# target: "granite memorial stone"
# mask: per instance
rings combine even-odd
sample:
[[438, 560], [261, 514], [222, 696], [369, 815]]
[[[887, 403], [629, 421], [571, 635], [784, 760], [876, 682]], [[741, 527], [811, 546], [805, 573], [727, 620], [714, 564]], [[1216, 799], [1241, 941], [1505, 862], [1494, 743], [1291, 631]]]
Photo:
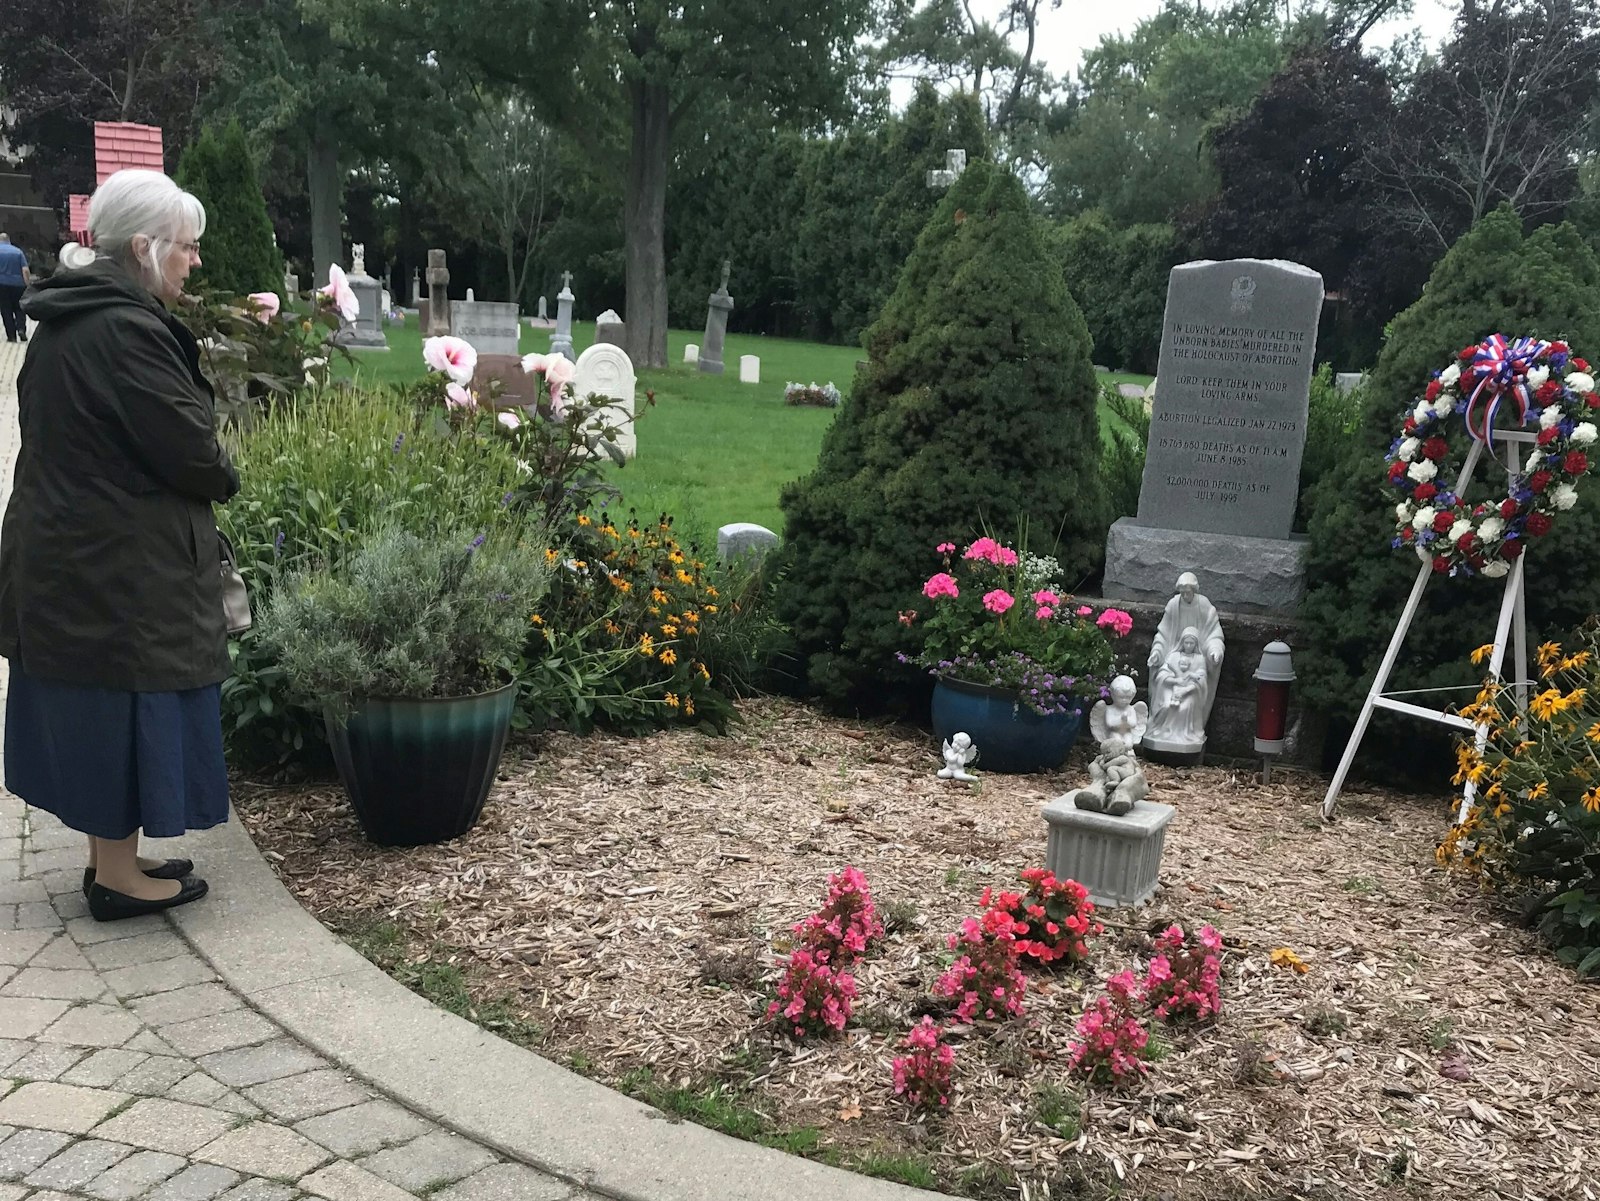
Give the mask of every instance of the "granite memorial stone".
[[625, 346], [626, 329], [625, 322], [614, 310], [609, 309], [596, 318], [596, 342], [620, 346]]
[[728, 291], [728, 281], [731, 269], [731, 261], [724, 260], [722, 279], [718, 290], [711, 295], [708, 302], [708, 312], [704, 338], [697, 361], [699, 371], [719, 375], [724, 373], [723, 350], [729, 314], [734, 309], [734, 302]]
[[451, 334], [451, 309], [447, 288], [450, 276], [446, 263], [446, 254], [443, 249], [433, 248], [428, 251], [428, 263], [426, 274], [428, 289], [428, 306], [423, 326], [425, 335], [429, 337]]
[[482, 355], [517, 355], [519, 351], [519, 310], [516, 304], [504, 302], [481, 302], [469, 299], [452, 304], [452, 325], [455, 335], [470, 343]]
[[1160, 391], [1153, 401], [1149, 439], [1137, 517], [1116, 521], [1108, 540], [1104, 593], [1108, 598], [1153, 600], [1168, 594], [1174, 576], [1196, 564], [1202, 588], [1224, 609], [1292, 613], [1303, 590], [1304, 539], [1291, 538], [1323, 286], [1320, 275], [1296, 263], [1250, 260], [1192, 262], [1172, 269], [1159, 362]]

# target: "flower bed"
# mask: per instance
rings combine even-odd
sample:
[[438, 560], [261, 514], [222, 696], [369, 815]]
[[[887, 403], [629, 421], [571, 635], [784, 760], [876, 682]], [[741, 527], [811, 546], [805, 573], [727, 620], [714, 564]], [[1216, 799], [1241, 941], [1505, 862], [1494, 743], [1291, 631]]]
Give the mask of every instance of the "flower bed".
[[[678, 728], [645, 739], [552, 737], [492, 795], [479, 828], [454, 844], [397, 854], [363, 845], [334, 790], [240, 792], [241, 814], [291, 889], [314, 912], [410, 981], [461, 970], [482, 1020], [509, 1033], [535, 1025], [540, 1053], [687, 1115], [810, 1154], [978, 1197], [1103, 1195], [1121, 1173], [1123, 1198], [1342, 1197], [1404, 1189], [1406, 1197], [1577, 1195], [1596, 1131], [1594, 1081], [1600, 1078], [1600, 999], [1482, 894], [1434, 865], [1445, 801], [1347, 793], [1336, 827], [1316, 819], [1323, 782], [1293, 775], [1265, 789], [1226, 769], [1147, 769], [1157, 796], [1179, 807], [1168, 836], [1163, 891], [1139, 917], [1101, 910], [1082, 966], [1025, 964], [1024, 1018], [965, 1024], [932, 1003], [933, 986], [956, 959], [947, 937], [983, 911], [983, 889], [1013, 890], [1045, 846], [1038, 806], [1083, 777], [1081, 759], [1056, 776], [989, 778], [977, 794], [935, 781], [937, 758], [923, 733], [823, 718], [785, 701], [741, 702], [746, 724], [720, 740]], [[843, 1031], [799, 1039], [765, 1019], [804, 920], [828, 898], [828, 877], [848, 864], [862, 871], [886, 933], [848, 966], [855, 992]], [[1186, 932], [1181, 949], [1167, 936], [1168, 972], [1202, 997], [1208, 989], [1203, 926], [1220, 931], [1220, 1018], [1196, 1017], [1197, 1004], [1169, 1007], [1170, 1022], [1141, 1007], [1150, 1070], [1122, 1086], [1085, 1084], [1069, 1063], [1080, 1019], [1117, 973], [1132, 971], [1141, 992], [1176, 993], [1151, 965], [1171, 924]], [[944, 1033], [907, 1043], [925, 1013]]]

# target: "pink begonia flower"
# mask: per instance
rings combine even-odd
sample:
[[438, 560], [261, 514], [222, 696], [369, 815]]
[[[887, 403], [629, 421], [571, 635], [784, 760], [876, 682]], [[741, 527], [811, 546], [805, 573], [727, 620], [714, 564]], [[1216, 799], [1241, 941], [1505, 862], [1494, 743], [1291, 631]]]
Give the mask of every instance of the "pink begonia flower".
[[1085, 605], [1077, 607], [1076, 616], [1083, 617], [1089, 616], [1092, 612], [1092, 607]]
[[462, 339], [447, 335], [427, 339], [423, 346], [423, 355], [426, 365], [432, 369], [449, 375], [452, 380], [463, 385], [470, 383], [475, 372], [477, 360], [477, 351], [471, 344]]
[[280, 312], [281, 303], [279, 297], [275, 293], [269, 292], [250, 293], [246, 298], [252, 310], [252, 315], [265, 325]]
[[446, 408], [464, 410], [476, 408], [476, 400], [472, 393], [460, 384], [452, 381], [446, 385]]
[[1047, 605], [1040, 605], [1036, 611], [1036, 618], [1041, 621], [1048, 621], [1054, 616], [1054, 610]]
[[359, 314], [360, 308], [359, 301], [340, 266], [334, 264], [329, 267], [329, 283], [318, 290], [318, 295], [329, 297], [345, 322], [353, 322]]
[[522, 420], [515, 413], [508, 411], [501, 411], [497, 416], [498, 423], [510, 430], [517, 430], [522, 424]]
[[1052, 606], [1059, 605], [1061, 601], [1060, 596], [1050, 589], [1042, 589], [1034, 593], [1032, 598], [1035, 603], [1042, 606]]
[[924, 585], [922, 593], [930, 599], [938, 599], [942, 597], [956, 598], [960, 596], [959, 588], [955, 580], [947, 573], [940, 572], [931, 577]]
[[942, 542], [936, 548], [936, 553], [943, 554], [948, 554], [954, 552], [955, 548], [954, 544], [949, 542]]
[[1002, 615], [1014, 605], [1015, 601], [1011, 595], [1002, 589], [995, 589], [983, 596], [983, 604], [986, 609], [998, 615]]
[[1096, 624], [1102, 628], [1110, 628], [1119, 636], [1126, 636], [1132, 629], [1133, 621], [1129, 613], [1116, 609], [1108, 609], [1100, 614]]

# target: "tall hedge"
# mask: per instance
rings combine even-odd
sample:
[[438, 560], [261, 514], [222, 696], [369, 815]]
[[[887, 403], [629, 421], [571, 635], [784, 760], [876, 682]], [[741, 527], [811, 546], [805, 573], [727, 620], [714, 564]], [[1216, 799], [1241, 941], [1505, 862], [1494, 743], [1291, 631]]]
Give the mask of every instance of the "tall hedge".
[[220, 128], [207, 128], [182, 154], [175, 181], [199, 198], [206, 210], [207, 224], [202, 243], [202, 265], [193, 275], [196, 282], [230, 293], [242, 294], [259, 291], [280, 291], [283, 279], [283, 261], [276, 244], [257, 174], [241, 125], [235, 120]]
[[[1310, 497], [1308, 593], [1301, 611], [1307, 642], [1298, 675], [1305, 699], [1340, 720], [1356, 716], [1420, 566], [1414, 554], [1391, 550], [1394, 496], [1384, 482], [1386, 454], [1406, 408], [1413, 404], [1433, 371], [1447, 366], [1456, 352], [1493, 332], [1568, 339], [1577, 355], [1600, 358], [1600, 261], [1570, 225], [1544, 227], [1528, 236], [1509, 206], [1483, 217], [1439, 262], [1420, 300], [1395, 318], [1366, 392], [1359, 431]], [[1503, 589], [1501, 582], [1481, 577], [1432, 581], [1390, 685], [1391, 690], [1471, 684], [1480, 672], [1469, 663], [1470, 650], [1492, 639]], [[1558, 636], [1600, 608], [1600, 480], [1592, 480], [1549, 536], [1534, 543], [1525, 566], [1530, 637]], [[1380, 714], [1380, 728], [1400, 720], [1398, 738], [1367, 737], [1367, 759], [1389, 758], [1415, 761], [1418, 744], [1441, 745], [1442, 728]], [[1471, 499], [1504, 494], [1506, 473], [1488, 465]], [[1453, 463], [1463, 462], [1468, 440], [1459, 428], [1451, 439]], [[1440, 694], [1433, 701], [1468, 700], [1471, 694]]]
[[1099, 468], [1096, 380], [1090, 363], [1088, 330], [1033, 217], [1022, 184], [1004, 169], [982, 160], [970, 164], [927, 223], [882, 314], [864, 337], [869, 358], [859, 368], [852, 394], [825, 437], [816, 470], [782, 494], [787, 532], [778, 597], [779, 614], [791, 625], [810, 685], [835, 705], [878, 706], [891, 698], [895, 651], [908, 646], [897, 612], [917, 606], [918, 588], [936, 565], [935, 544], [971, 537], [986, 523], [1004, 537], [1026, 516], [1033, 550], [1057, 554], [1070, 581], [1092, 573], [1102, 553], [1107, 511]]
[[1156, 371], [1170, 269], [1183, 259], [1173, 227], [1154, 224], [1115, 228], [1102, 210], [1091, 210], [1057, 226], [1052, 239], [1063, 268], [1068, 289], [1080, 305], [1092, 337], [1094, 362], [1116, 369], [1152, 374]]

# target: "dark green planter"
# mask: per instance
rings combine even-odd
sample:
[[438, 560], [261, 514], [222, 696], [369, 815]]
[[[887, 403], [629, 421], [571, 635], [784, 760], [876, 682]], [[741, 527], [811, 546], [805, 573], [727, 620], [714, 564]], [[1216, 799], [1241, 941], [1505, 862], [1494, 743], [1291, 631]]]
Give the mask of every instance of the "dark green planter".
[[445, 841], [462, 835], [477, 823], [504, 749], [516, 696], [514, 684], [493, 691], [468, 697], [433, 699], [367, 699], [342, 727], [332, 716], [327, 718], [328, 737], [342, 781], [368, 839], [380, 845], [411, 846]]
[[1082, 722], [1082, 708], [1060, 714], [1040, 715], [1023, 705], [1014, 692], [957, 680], [939, 678], [932, 699], [932, 723], [935, 735], [941, 742], [962, 731], [970, 735], [980, 755], [973, 767], [1005, 774], [1025, 774], [1053, 770], [1061, 765], [1077, 738]]

